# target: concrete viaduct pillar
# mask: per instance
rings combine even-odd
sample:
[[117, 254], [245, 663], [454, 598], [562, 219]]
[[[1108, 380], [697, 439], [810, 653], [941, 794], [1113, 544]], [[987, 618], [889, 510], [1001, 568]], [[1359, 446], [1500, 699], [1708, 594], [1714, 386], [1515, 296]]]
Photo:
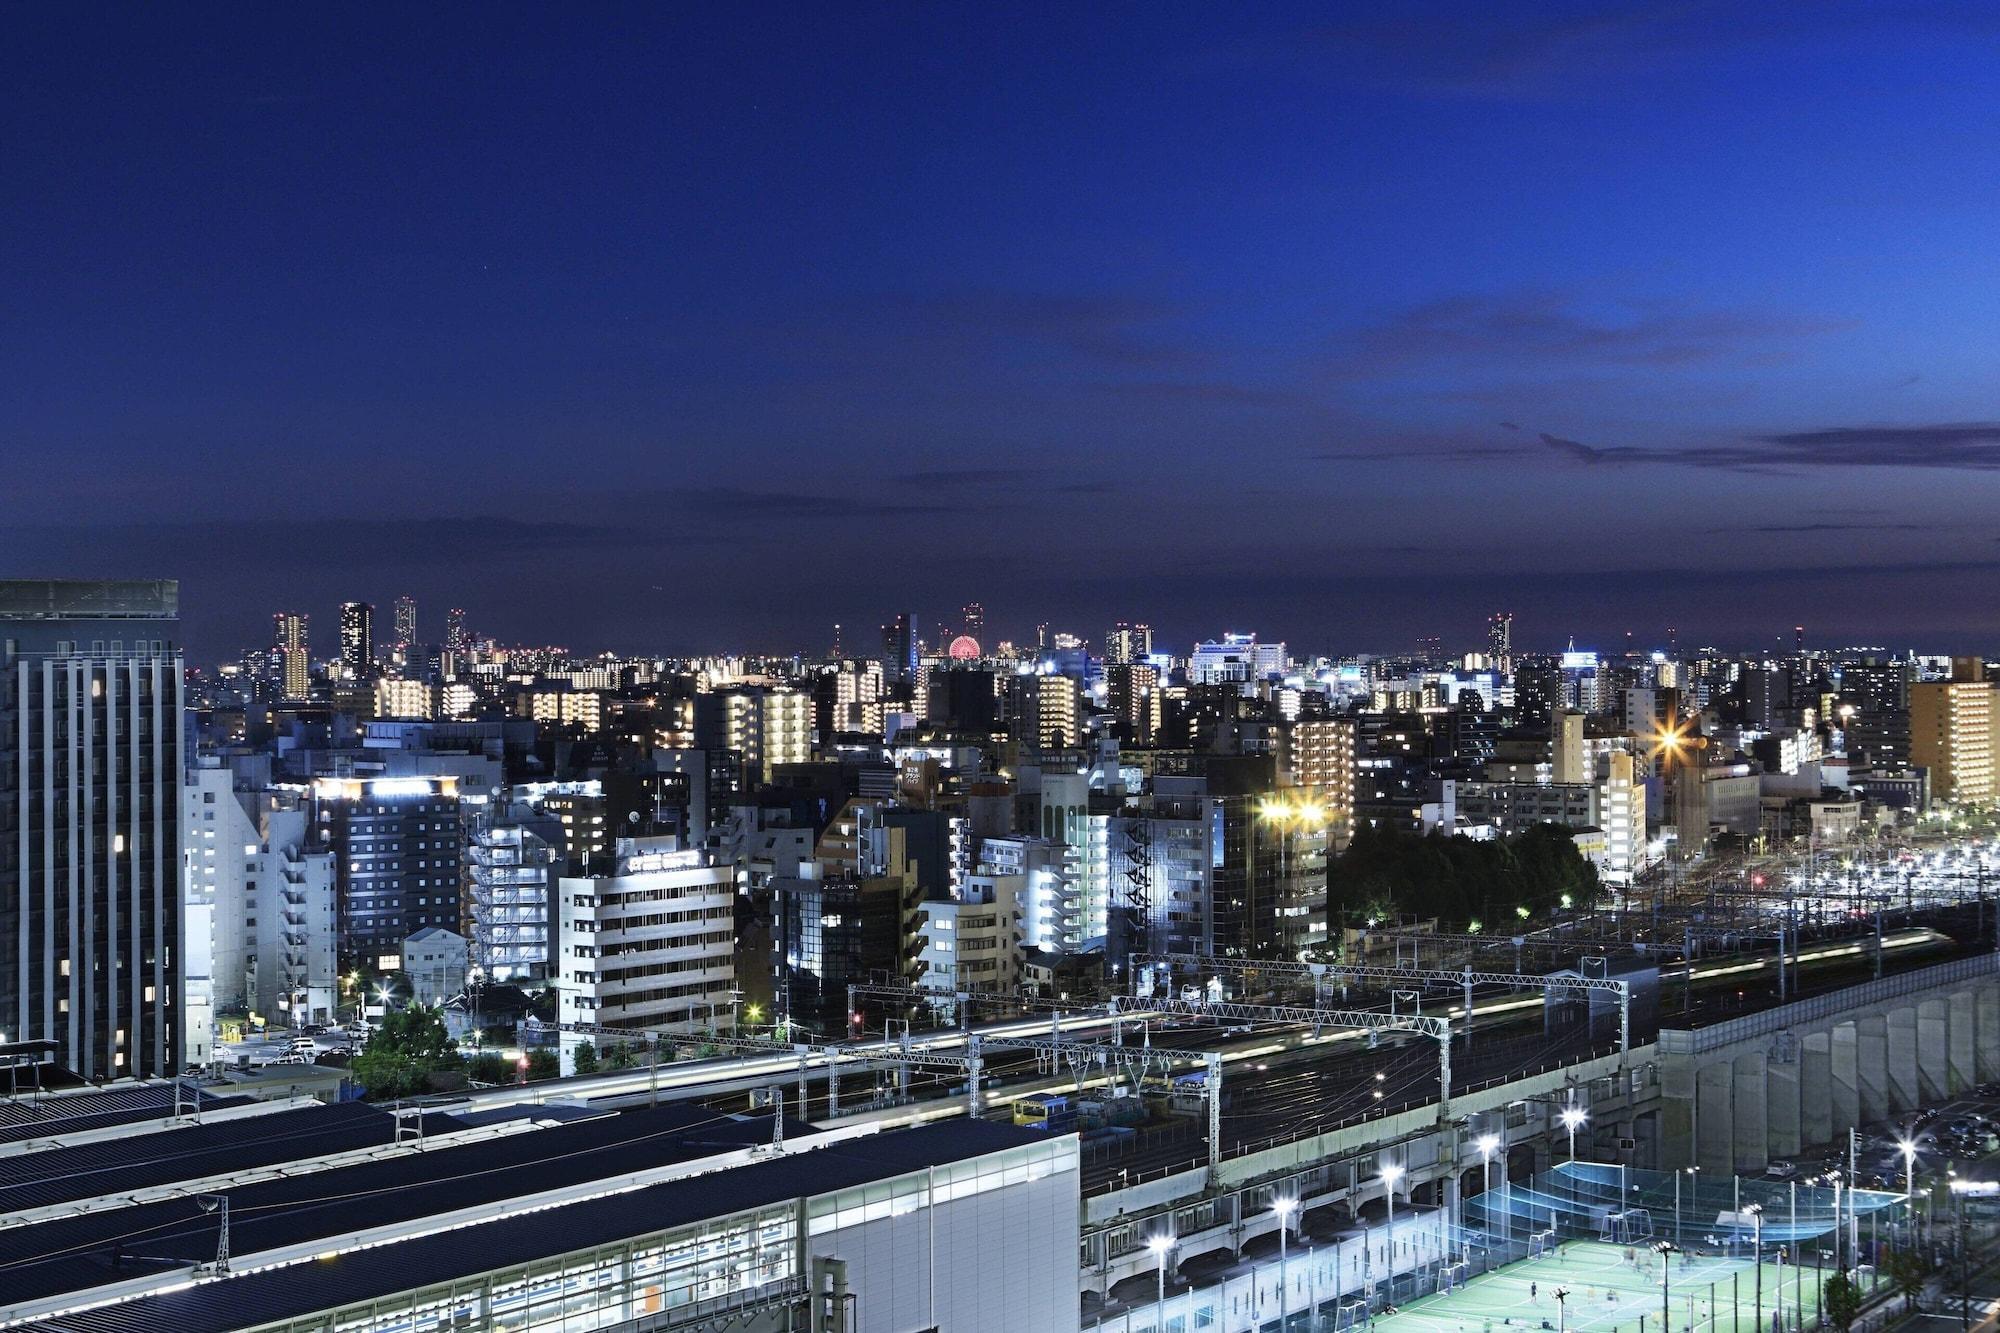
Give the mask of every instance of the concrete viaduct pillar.
[[1857, 1063], [1860, 1109], [1858, 1124], [1887, 1118], [1891, 1113], [1888, 1077], [1888, 1022], [1885, 1014], [1862, 1015], [1857, 1021]]
[[1835, 1024], [1830, 1034], [1830, 1067], [1832, 1087], [1830, 1137], [1862, 1122], [1860, 1107], [1859, 1044], [1857, 1026], [1853, 1021]]
[[2000, 1077], [2000, 988], [1988, 983], [1975, 991], [1975, 1067], [1976, 1081], [1983, 1083]]
[[1703, 1170], [1723, 1175], [1733, 1169], [1733, 1142], [1735, 1131], [1733, 1097], [1733, 1061], [1715, 1060], [1698, 1067], [1696, 1078], [1695, 1115], [1696, 1132], [1695, 1161]]
[[1919, 1013], [1915, 1005], [1892, 1008], [1885, 1016], [1887, 1033], [1886, 1066], [1889, 1105], [1892, 1113], [1913, 1110], [1919, 1103], [1918, 1074]]
[[1767, 1144], [1769, 1157], [1788, 1158], [1796, 1156], [1802, 1148], [1802, 1114], [1801, 1097], [1802, 1055], [1798, 1043], [1793, 1043], [1787, 1052], [1788, 1058], [1768, 1058], [1766, 1067], [1768, 1135]]
[[1761, 1173], [1768, 1164], [1768, 1140], [1769, 1136], [1767, 1070], [1766, 1056], [1761, 1052], [1750, 1052], [1735, 1057], [1732, 1070], [1731, 1093], [1733, 1128], [1731, 1151], [1734, 1169], [1739, 1172]]
[[1949, 1066], [1950, 1088], [1953, 1093], [1961, 1092], [1980, 1082], [1976, 1067], [1977, 1029], [1977, 1004], [1975, 992], [1967, 990], [1952, 993], [1947, 1002], [1949, 1017]]
[[1803, 1144], [1818, 1144], [1830, 1141], [1834, 1133], [1834, 1090], [1832, 1056], [1832, 1034], [1827, 1032], [1806, 1034], [1801, 1044], [1799, 1073], [1800, 1137]]
[[1952, 1093], [1949, 1071], [1949, 1005], [1945, 999], [1923, 1000], [1917, 1008], [1916, 1072], [1918, 1103], [1943, 1101]]

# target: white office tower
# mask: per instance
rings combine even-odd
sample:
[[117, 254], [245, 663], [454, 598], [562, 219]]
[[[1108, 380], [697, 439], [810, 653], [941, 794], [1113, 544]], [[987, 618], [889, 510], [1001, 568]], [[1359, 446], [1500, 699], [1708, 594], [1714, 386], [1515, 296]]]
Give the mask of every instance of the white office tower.
[[303, 794], [242, 788], [232, 771], [212, 756], [202, 756], [187, 776], [182, 799], [186, 837], [183, 874], [185, 961], [188, 1024], [184, 1047], [184, 1062], [196, 1066], [212, 1060], [216, 1026], [223, 1018], [260, 1018], [273, 1027], [294, 1027], [333, 1019], [337, 1002], [336, 878], [333, 853], [309, 850], [309, 810]]
[[1025, 878], [1018, 874], [972, 874], [958, 899], [926, 901], [918, 905], [919, 987], [945, 995], [974, 991], [1012, 993], [1020, 982], [1023, 949], [1019, 904]]
[[558, 990], [565, 1056], [587, 1037], [568, 1030], [571, 1025], [700, 1030], [729, 1015], [734, 978], [734, 869], [698, 849], [681, 849], [674, 837], [617, 839], [611, 875], [566, 876], [559, 879]]

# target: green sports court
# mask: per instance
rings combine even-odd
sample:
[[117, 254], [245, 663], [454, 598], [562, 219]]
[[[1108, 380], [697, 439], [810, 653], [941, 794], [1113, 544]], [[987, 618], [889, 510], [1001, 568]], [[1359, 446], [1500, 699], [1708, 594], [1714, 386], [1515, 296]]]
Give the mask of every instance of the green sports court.
[[[1774, 1329], [1773, 1314], [1781, 1309], [1784, 1329], [1816, 1326], [1819, 1278], [1813, 1268], [1773, 1262], [1762, 1263], [1762, 1324], [1758, 1317], [1757, 1266], [1748, 1259], [1688, 1253], [1661, 1256], [1645, 1245], [1629, 1246], [1594, 1240], [1567, 1240], [1548, 1253], [1480, 1274], [1388, 1313], [1378, 1313], [1370, 1326], [1379, 1333], [1500, 1333], [1507, 1329], [1587, 1330], [1591, 1333], [1662, 1330], [1661, 1262], [1671, 1259], [1667, 1285], [1667, 1333], [1750, 1333]], [[1559, 1309], [1556, 1290], [1568, 1291]]]

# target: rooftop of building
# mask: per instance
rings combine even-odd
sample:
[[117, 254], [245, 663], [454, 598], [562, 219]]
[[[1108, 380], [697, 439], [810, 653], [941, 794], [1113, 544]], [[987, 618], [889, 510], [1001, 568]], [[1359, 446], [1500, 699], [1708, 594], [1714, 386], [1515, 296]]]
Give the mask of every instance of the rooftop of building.
[[[927, 1126], [858, 1137], [742, 1165], [560, 1204], [559, 1221], [544, 1208], [405, 1239], [331, 1251], [306, 1262], [224, 1277], [26, 1324], [44, 1333], [145, 1333], [167, 1327], [182, 1333], [226, 1333], [618, 1242], [748, 1210], [820, 1195], [1029, 1144], [1051, 1142], [1046, 1133], [983, 1121], [953, 1120]], [[767, 1117], [732, 1121], [737, 1131], [732, 1142], [714, 1142], [707, 1124], [687, 1124], [658, 1140], [663, 1156], [701, 1157], [742, 1145], [747, 1131], [770, 1127]], [[573, 1155], [566, 1153], [520, 1168], [484, 1167], [508, 1179], [505, 1197], [521, 1197], [548, 1183], [578, 1184]], [[232, 1252], [248, 1256], [275, 1243], [262, 1231], [287, 1217], [262, 1210], [233, 1193]], [[193, 1226], [182, 1228], [182, 1267], [213, 1257], [217, 1221], [188, 1201]], [[432, 1215], [462, 1206], [463, 1200], [439, 1190], [455, 1177], [415, 1185]], [[349, 1197], [346, 1231], [379, 1223], [379, 1198]], [[129, 1274], [100, 1266], [95, 1281], [66, 1288], [85, 1300], [88, 1287]], [[319, 1175], [312, 1193], [330, 1196], [336, 1191]], [[546, 1140], [550, 1130], [510, 1140]], [[0, 1267], [11, 1268], [12, 1254], [0, 1254]], [[9, 1289], [10, 1299], [25, 1299], [29, 1292]], [[635, 1165], [623, 1151], [626, 1172]]]

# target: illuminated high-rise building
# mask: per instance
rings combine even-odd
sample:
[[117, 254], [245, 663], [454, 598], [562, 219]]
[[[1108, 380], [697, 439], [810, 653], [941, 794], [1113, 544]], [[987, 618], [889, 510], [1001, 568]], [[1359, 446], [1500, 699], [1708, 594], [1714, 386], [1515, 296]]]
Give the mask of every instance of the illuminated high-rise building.
[[881, 633], [885, 674], [891, 681], [901, 684], [914, 683], [917, 673], [918, 652], [913, 613], [904, 612], [897, 615], [893, 621], [882, 626]]
[[1147, 624], [1119, 621], [1106, 636], [1104, 659], [1107, 664], [1143, 663], [1152, 653], [1152, 630]]
[[9, 1040], [52, 1040], [58, 1062], [88, 1080], [162, 1077], [179, 1071], [182, 1058], [181, 936], [183, 668], [178, 639], [178, 585], [171, 581], [0, 580], [0, 801], [8, 831], [0, 840], [0, 1025]]
[[273, 654], [275, 671], [284, 699], [295, 700], [306, 698], [310, 685], [309, 616], [298, 612], [279, 612], [274, 615]]
[[962, 633], [975, 639], [983, 640], [985, 627], [983, 605], [976, 601], [971, 601], [964, 606], [962, 612]]
[[1983, 662], [1976, 658], [1954, 658], [1951, 680], [1916, 683], [1909, 689], [1910, 761], [1929, 770], [1931, 794], [1935, 799], [1958, 802], [1991, 803], [2000, 784], [1996, 784], [1996, 732], [2000, 732], [2000, 698], [1992, 683], [1985, 679]]
[[1498, 612], [1489, 617], [1489, 658], [1494, 669], [1504, 675], [1511, 674], [1513, 669], [1511, 637], [1513, 617], [1512, 612]]
[[395, 644], [399, 652], [406, 654], [416, 641], [417, 604], [414, 598], [408, 595], [398, 596], [394, 604], [394, 622]]
[[466, 625], [466, 613], [463, 608], [454, 607], [447, 610], [445, 644], [446, 649], [456, 655], [462, 655], [469, 649], [470, 640]]
[[372, 604], [357, 601], [343, 603], [340, 608], [340, 663], [343, 676], [351, 681], [367, 679], [373, 668]]

